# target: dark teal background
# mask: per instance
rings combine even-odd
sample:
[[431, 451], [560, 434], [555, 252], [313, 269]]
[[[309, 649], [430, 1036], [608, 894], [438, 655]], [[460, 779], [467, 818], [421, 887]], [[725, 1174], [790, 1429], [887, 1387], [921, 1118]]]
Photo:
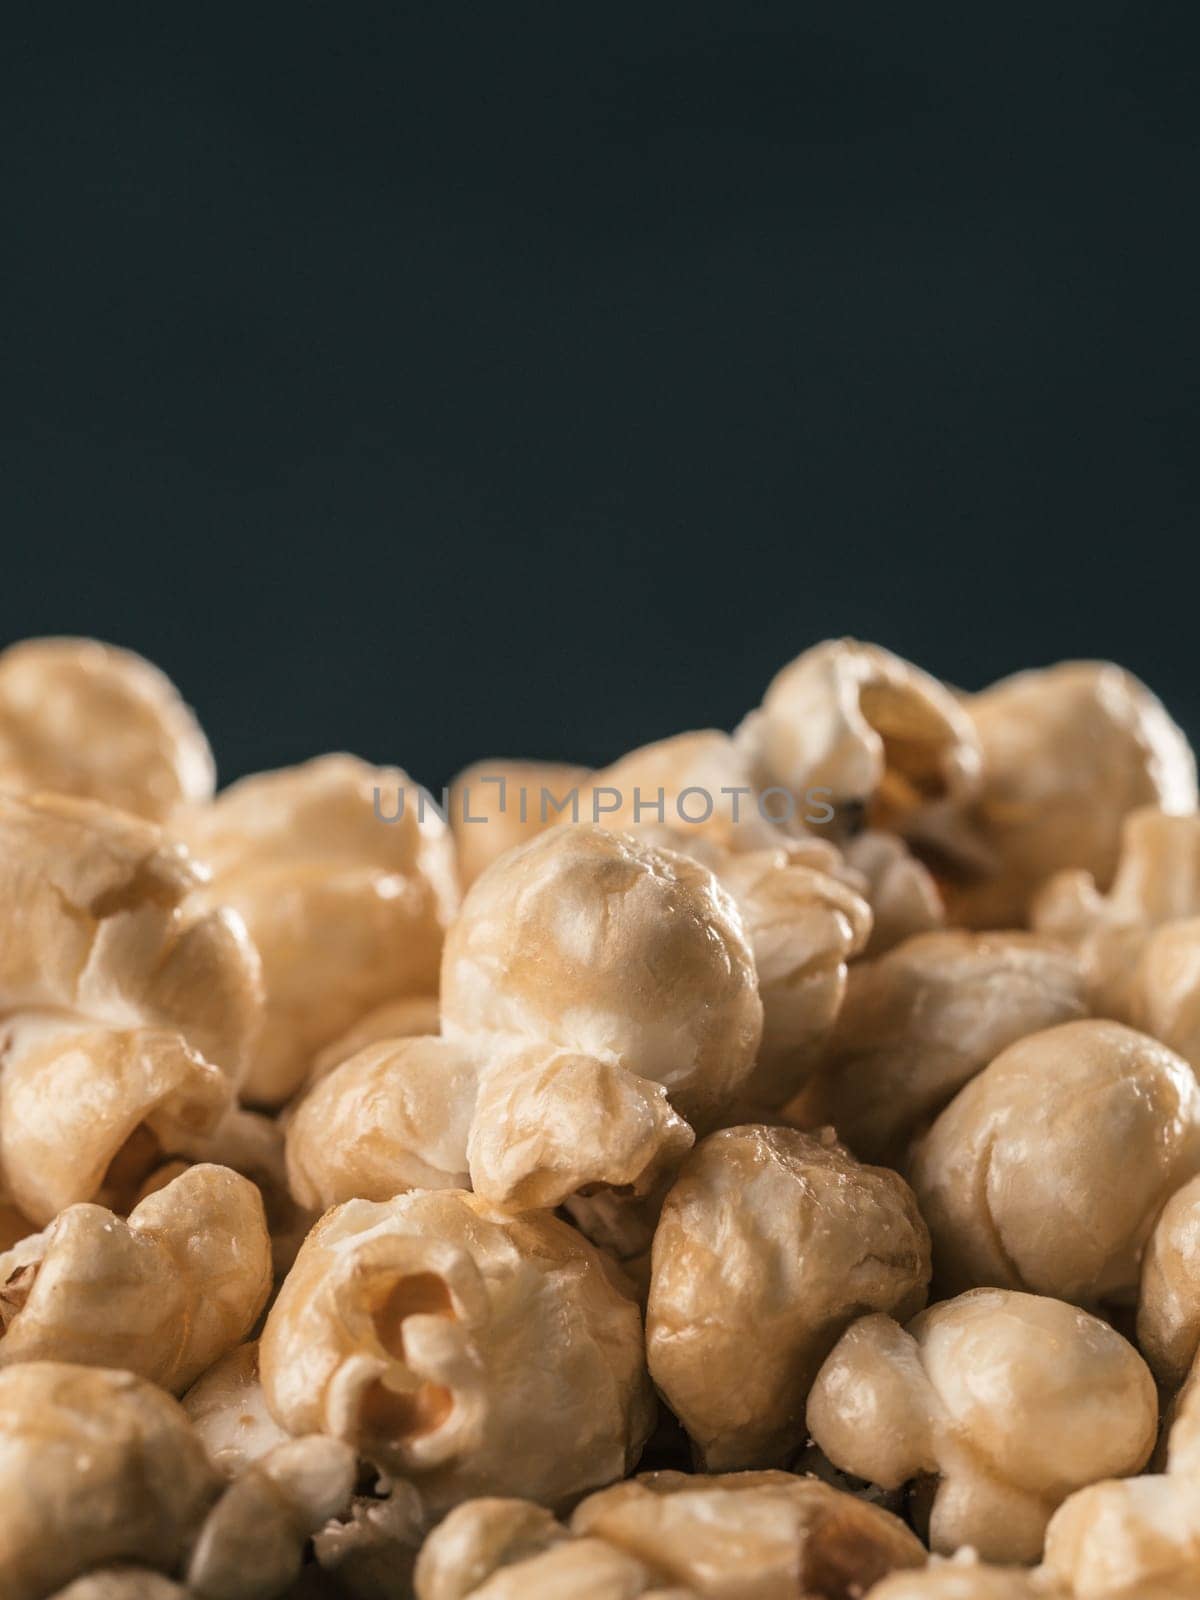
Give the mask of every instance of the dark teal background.
[[6, 5], [0, 23], [0, 539], [0, 634], [88, 631], [141, 648], [169, 670], [204, 717], [225, 776], [339, 746], [401, 761], [431, 785], [481, 754], [564, 754], [593, 762], [678, 727], [735, 722], [777, 666], [811, 640], [842, 630], [881, 640], [967, 687], [1059, 655], [1111, 654], [1143, 674], [1200, 734], [1195, 546], [1198, 505], [1200, 55], [1196, 8], [1186, 4], [694, 4], [666, 6], [107, 6]]

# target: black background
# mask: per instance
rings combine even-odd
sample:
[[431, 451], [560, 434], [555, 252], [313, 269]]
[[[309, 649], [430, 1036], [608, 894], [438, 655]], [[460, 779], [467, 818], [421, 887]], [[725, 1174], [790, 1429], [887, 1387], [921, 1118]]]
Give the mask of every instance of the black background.
[[482, 754], [565, 755], [595, 762], [680, 727], [736, 722], [776, 668], [810, 641], [841, 631], [880, 640], [963, 686], [1067, 655], [1112, 655], [1146, 676], [1195, 735], [1200, 730], [1194, 541], [1198, 495], [1200, 53], [1193, 4], [722, 4], [570, 7], [547, 6], [88, 7], [5, 5], [0, 32], [0, 150], [5, 247], [0, 358], [0, 633], [88, 632], [142, 649], [177, 679], [210, 731], [224, 777], [338, 746], [401, 762], [431, 785]]

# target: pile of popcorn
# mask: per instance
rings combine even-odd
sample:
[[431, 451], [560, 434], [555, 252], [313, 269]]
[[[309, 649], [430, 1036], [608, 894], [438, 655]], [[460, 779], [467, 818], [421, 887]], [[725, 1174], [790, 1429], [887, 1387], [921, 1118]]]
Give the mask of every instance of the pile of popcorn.
[[1184, 736], [1148, 688], [1113, 664], [1067, 662], [964, 695], [877, 646], [821, 643], [784, 668], [734, 733], [691, 731], [629, 753], [603, 772], [534, 761], [482, 761], [436, 803], [403, 772], [337, 754], [216, 789], [203, 731], [167, 678], [135, 654], [91, 641], [49, 638], [0, 653], [0, 1600], [697, 1600], [1180, 1600], [1200, 1594], [1200, 841], [1195, 760]]

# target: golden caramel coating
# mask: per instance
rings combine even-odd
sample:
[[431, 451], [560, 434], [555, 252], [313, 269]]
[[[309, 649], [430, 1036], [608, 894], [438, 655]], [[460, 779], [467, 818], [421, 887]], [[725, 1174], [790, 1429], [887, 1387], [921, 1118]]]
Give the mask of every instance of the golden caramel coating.
[[168, 1573], [176, 1570], [218, 1492], [219, 1483], [180, 1406], [159, 1388], [129, 1373], [53, 1362], [27, 1362], [0, 1370], [0, 1557], [5, 1600], [42, 1600], [75, 1578], [109, 1565], [133, 1561]]
[[336, 1067], [370, 1045], [393, 1039], [437, 1035], [440, 1030], [440, 1008], [436, 996], [411, 996], [387, 1002], [364, 1015], [345, 1033], [316, 1055], [309, 1081], [309, 1087]]
[[1200, 1485], [1187, 1477], [1167, 1475], [1097, 1483], [1074, 1494], [1060, 1508], [1047, 1528], [1043, 1573], [1060, 1582], [1074, 1600], [1192, 1600], [1200, 1587]]
[[522, 1499], [485, 1497], [469, 1500], [452, 1510], [423, 1543], [416, 1565], [414, 1583], [417, 1600], [464, 1600], [498, 1570], [523, 1562], [568, 1540], [569, 1532], [547, 1509]]
[[847, 1326], [866, 1310], [888, 1311], [907, 1321], [924, 1303], [930, 1268], [928, 1235], [907, 1185], [895, 1173], [861, 1165], [840, 1147], [785, 1128], [750, 1126], [723, 1130], [702, 1141], [685, 1162], [665, 1201], [654, 1240], [647, 1318], [647, 1351], [651, 1377], [687, 1430], [707, 1471], [779, 1464], [804, 1441], [804, 1403], [819, 1366]]
[[271, 1417], [262, 1389], [258, 1363], [258, 1342], [252, 1341], [235, 1347], [210, 1366], [182, 1398], [183, 1409], [203, 1443], [214, 1469], [225, 1479], [235, 1479], [263, 1456], [290, 1437]]
[[911, 1534], [890, 1515], [814, 1480], [776, 1472], [703, 1477], [664, 1472], [648, 1474], [593, 1496], [577, 1509], [570, 1533], [541, 1507], [520, 1500], [474, 1500], [461, 1505], [429, 1534], [415, 1568], [416, 1600], [562, 1600], [693, 1600], [702, 1595], [734, 1600], [769, 1600], [802, 1594], [809, 1600], [843, 1600], [863, 1593], [877, 1575], [896, 1568], [920, 1566], [925, 1554]]
[[471, 1185], [478, 1194], [508, 1209], [554, 1208], [583, 1190], [600, 1195], [613, 1191], [626, 1203], [649, 1193], [674, 1169], [695, 1140], [691, 1128], [673, 1111], [666, 1088], [608, 1061], [542, 1045], [526, 1045], [500, 1052], [483, 1074], [472, 1121], [468, 1149]]
[[581, 785], [577, 820], [615, 830], [668, 829], [681, 838], [677, 848], [687, 854], [691, 843], [703, 842], [724, 851], [775, 849], [782, 839], [781, 828], [763, 810], [743, 756], [729, 735], [712, 729], [680, 734], [636, 749], [591, 777], [591, 782]]
[[796, 1093], [817, 1064], [821, 1049], [843, 1006], [849, 961], [865, 949], [872, 925], [869, 905], [852, 888], [827, 872], [814, 870], [780, 849], [732, 855], [715, 871], [741, 910], [754, 955], [763, 1009], [763, 1033], [756, 1064], [743, 1090], [743, 1102], [775, 1111]]
[[316, 1212], [350, 1199], [385, 1200], [408, 1189], [465, 1188], [468, 1184], [467, 1143], [476, 1101], [478, 1073], [471, 1057], [460, 1047], [439, 1037], [410, 1037], [370, 1044], [319, 1081], [290, 1117], [285, 1139], [290, 1190], [300, 1205]]
[[754, 963], [741, 914], [712, 874], [694, 860], [600, 828], [566, 826], [553, 829], [500, 859], [473, 885], [446, 940], [441, 989], [445, 1035], [468, 1042], [490, 1034], [550, 1043], [570, 1052], [610, 1062], [665, 1087], [676, 1110], [690, 1122], [714, 1118], [737, 1095], [751, 1072], [761, 1035], [762, 1011]]
[[870, 1591], [869, 1600], [1069, 1600], [1068, 1593], [1039, 1571], [1016, 1567], [999, 1567], [961, 1558], [947, 1561], [934, 1560], [922, 1571], [893, 1573]]
[[0, 1366], [29, 1361], [57, 1361], [126, 1368], [172, 1392], [181, 1392], [220, 1356], [247, 1335], [266, 1301], [271, 1279], [270, 1246], [261, 1199], [254, 1184], [225, 1168], [198, 1164], [140, 1203], [126, 1221], [97, 1204], [71, 1205], [43, 1232], [25, 1239], [0, 1258]]
[[888, 1513], [814, 1479], [773, 1471], [697, 1477], [677, 1472], [648, 1473], [588, 1497], [575, 1511], [570, 1524], [573, 1534], [603, 1541], [660, 1572], [662, 1586], [681, 1585], [701, 1596], [751, 1600], [800, 1595], [817, 1600], [841, 1600], [863, 1592], [892, 1569], [921, 1567], [927, 1558], [922, 1545], [905, 1525]]
[[345, 1439], [378, 1467], [414, 1481], [431, 1507], [445, 1508], [475, 1493], [517, 1492], [555, 1504], [622, 1475], [637, 1458], [652, 1422], [640, 1313], [610, 1277], [602, 1258], [573, 1229], [545, 1214], [511, 1218], [474, 1195], [445, 1190], [404, 1194], [383, 1204], [354, 1200], [327, 1214], [309, 1236], [266, 1321], [260, 1344], [261, 1376], [271, 1414], [291, 1433], [322, 1432]]
[[788, 1110], [788, 1120], [809, 1128], [830, 1124], [861, 1159], [900, 1164], [910, 1139], [1006, 1047], [1028, 1034], [1087, 1015], [1077, 959], [1055, 942], [1020, 933], [975, 934], [956, 930], [926, 933], [901, 944], [878, 959], [851, 968], [846, 999], [825, 1050], [821, 1072]]
[[1185, 738], [1156, 697], [1137, 678], [1108, 662], [1067, 662], [1047, 669], [1017, 673], [965, 701], [983, 753], [983, 784], [969, 819], [980, 856], [973, 870], [947, 885], [952, 920], [974, 926], [1016, 926], [1025, 922], [1033, 895], [1054, 874], [1071, 868], [1090, 874], [1101, 892], [1107, 890], [1117, 869], [1123, 820], [1138, 807], [1155, 806], [1173, 814], [1195, 811], [1197, 800], [1195, 760]]
[[1150, 805], [1135, 809], [1122, 818], [1116, 867], [1106, 888], [1087, 869], [1066, 869], [1047, 881], [1033, 904], [1036, 926], [1063, 940], [1079, 940], [1094, 932], [1153, 928], [1200, 913], [1200, 818], [1194, 813], [1174, 814]]
[[253, 1103], [271, 1106], [284, 1102], [308, 1076], [314, 1057], [374, 1009], [390, 1000], [435, 994], [444, 925], [454, 913], [457, 897], [452, 843], [447, 827], [399, 769], [376, 768], [349, 756], [337, 755], [241, 780], [178, 825], [181, 833], [212, 872], [212, 880], [189, 901], [197, 915], [216, 905], [233, 906], [244, 919], [262, 959], [266, 999], [266, 1024], [242, 1091]]
[[[1107, 893], [1102, 892], [1093, 874], [1081, 869], [1059, 872], [1044, 885], [1031, 906], [1033, 926], [1077, 949], [1087, 980], [1090, 1002], [1095, 1013], [1144, 1027], [1136, 1015], [1143, 976], [1155, 979], [1160, 962], [1152, 957], [1143, 973], [1139, 964], [1156, 932], [1200, 916], [1200, 816], [1169, 814], [1151, 806], [1131, 812], [1121, 826], [1119, 862]], [[1164, 1002], [1174, 986], [1168, 982], [1158, 1003]]]
[[1130, 1018], [1131, 1024], [1165, 1044], [1200, 1072], [1200, 916], [1165, 925], [1149, 934], [1133, 972]]
[[216, 779], [212, 753], [198, 723], [166, 675], [133, 652], [88, 639], [50, 638], [21, 641], [0, 653], [0, 788], [26, 792], [47, 791], [101, 802], [155, 822], [163, 822], [179, 807], [210, 800]]
[[954, 695], [935, 679], [881, 647], [841, 638], [816, 645], [785, 666], [769, 684], [761, 707], [745, 720], [736, 738], [760, 787], [777, 786], [799, 798], [817, 793], [845, 819], [865, 815], [877, 826], [901, 833], [945, 802], [961, 803], [975, 791], [981, 759], [973, 724]]
[[837, 847], [818, 839], [788, 840], [779, 831], [771, 848], [730, 850], [702, 832], [648, 826], [638, 830], [638, 837], [658, 847], [691, 857], [709, 869], [740, 910], [753, 955], [763, 1009], [763, 1031], [755, 1066], [738, 1099], [736, 1117], [743, 1121], [779, 1109], [799, 1088], [818, 1061], [820, 1048], [841, 1008], [846, 986], [847, 962], [865, 949], [871, 928], [871, 909], [857, 889], [866, 887], [859, 874], [845, 870]]
[[67, 1204], [107, 1196], [105, 1182], [122, 1184], [130, 1196], [155, 1159], [213, 1128], [227, 1109], [256, 1037], [262, 1007], [258, 959], [237, 916], [222, 908], [189, 923], [183, 905], [201, 875], [180, 846], [167, 844], [156, 827], [99, 805], [52, 796], [0, 797], [0, 893], [8, 910], [0, 930], [0, 1171], [10, 1199], [35, 1222], [47, 1223]]
[[[960, 695], [886, 650], [843, 638], [814, 646], [782, 670], [735, 734], [707, 729], [654, 741], [598, 771], [546, 762], [481, 761], [455, 779], [446, 813], [401, 771], [338, 754], [241, 781], [214, 800], [213, 757], [195, 720], [164, 676], [131, 653], [81, 640], [33, 640], [0, 654], [0, 1600], [1043, 1600], [1194, 1600], [1200, 1592], [1200, 834], [1195, 761], [1182, 733], [1139, 680], [1107, 663], [1070, 662]], [[640, 1461], [678, 1464], [688, 1450], [705, 1471], [631, 1473]]]
[[511, 1566], [502, 1567], [472, 1592], [475, 1600], [635, 1600], [661, 1591], [650, 1567], [601, 1540], [576, 1539]]
[[1172, 1048], [1195, 1068], [1200, 1066], [1200, 819], [1196, 815], [1176, 816], [1148, 807], [1128, 815], [1122, 829], [1120, 862], [1109, 893], [1102, 894], [1090, 872], [1062, 872], [1050, 880], [1033, 903], [1034, 925], [1075, 947], [1086, 976], [1093, 1011], [1130, 1024]]
[[0, 1005], [10, 1026], [38, 1013], [64, 1014], [78, 1023], [172, 1028], [235, 1081], [255, 1043], [260, 999], [256, 955], [238, 918], [220, 910], [196, 922], [185, 917], [184, 901], [203, 882], [203, 870], [154, 826], [96, 804], [48, 795], [26, 797], [0, 796], [0, 883], [8, 913], [0, 930]]
[[1169, 1199], [1156, 1221], [1144, 1254], [1137, 1312], [1137, 1338], [1140, 1349], [1160, 1382], [1169, 1387], [1178, 1387], [1189, 1372], [1200, 1344], [1200, 1177], [1190, 1180]]
[[274, 1277], [282, 1281], [317, 1214], [298, 1205], [289, 1191], [285, 1155], [285, 1130], [281, 1120], [234, 1106], [210, 1133], [177, 1138], [176, 1145], [181, 1155], [152, 1170], [134, 1197], [134, 1204], [178, 1177], [192, 1163], [209, 1163], [230, 1168], [251, 1180], [260, 1193], [270, 1236]]
[[1200, 1090], [1188, 1065], [1157, 1042], [1111, 1021], [1084, 1020], [1033, 1033], [1005, 1050], [952, 1101], [917, 1148], [911, 1180], [933, 1240], [935, 1279], [949, 1292], [986, 1284], [1049, 1294], [1087, 1306], [1131, 1296], [1137, 1291], [1142, 1251], [1161, 1206], [1200, 1169]]
[[588, 768], [568, 764], [502, 758], [481, 760], [467, 767], [451, 783], [449, 797], [449, 820], [455, 842], [460, 880], [464, 890], [499, 857], [557, 823], [573, 818], [572, 798], [583, 792], [590, 776]]
[[93, 1199], [120, 1211], [132, 1204], [146, 1176], [160, 1165], [164, 1154], [191, 1144], [196, 1135], [215, 1128], [230, 1106], [232, 1088], [220, 1072], [188, 1047], [178, 1034], [161, 1029], [59, 1031], [56, 1026], [40, 1045], [6, 1058], [0, 1071], [0, 1167], [6, 1187], [24, 1212], [41, 1225], [50, 1222], [69, 1205]]
[[567, 1530], [543, 1509], [522, 1500], [479, 1499], [457, 1508], [434, 1530], [422, 1548], [415, 1572], [416, 1600], [516, 1600], [632, 1600], [653, 1596], [658, 1600], [689, 1600], [694, 1591], [663, 1588], [652, 1567], [602, 1540], [583, 1537], [571, 1538]]
[[546, 1045], [484, 1039], [485, 1060], [461, 1043], [436, 1037], [395, 1039], [367, 1047], [317, 1083], [288, 1120], [287, 1146], [291, 1191], [303, 1208], [321, 1209], [354, 1198], [385, 1200], [410, 1189], [468, 1188], [511, 1211], [553, 1207], [596, 1184], [638, 1196], [651, 1189], [693, 1143], [693, 1132], [672, 1109], [664, 1088], [612, 1064]]
[[1165, 1410], [1163, 1436], [1153, 1464], [1157, 1470], [1163, 1466], [1169, 1474], [1180, 1474], [1200, 1482], [1200, 1368], [1194, 1360], [1185, 1380]]
[[186, 1591], [169, 1579], [140, 1567], [123, 1566], [107, 1568], [76, 1580], [57, 1592], [53, 1600], [186, 1600]]
[[926, 866], [912, 854], [902, 839], [893, 834], [868, 829], [845, 842], [843, 875], [865, 898], [872, 912], [871, 932], [864, 953], [869, 957], [879, 957], [907, 939], [939, 928], [945, 923], [945, 908], [935, 879]]
[[1073, 1490], [1108, 1476], [1137, 1472], [1149, 1459], [1157, 1429], [1157, 1400], [1153, 1377], [1137, 1352], [1106, 1323], [1058, 1300], [983, 1288], [931, 1307], [904, 1329], [886, 1315], [867, 1316], [851, 1326], [828, 1357], [808, 1397], [808, 1427], [815, 1441], [838, 1468], [891, 1490], [917, 1478], [933, 1480], [928, 1534], [932, 1550], [946, 1554], [969, 1544], [987, 1561], [1036, 1561], [1050, 1515]]
[[226, 1490], [206, 1520], [191, 1551], [187, 1566], [187, 1591], [201, 1600], [268, 1600], [283, 1595], [301, 1571], [304, 1550], [311, 1535], [348, 1506], [354, 1486], [356, 1462], [353, 1450], [343, 1442], [318, 1435], [284, 1441], [248, 1468]]

